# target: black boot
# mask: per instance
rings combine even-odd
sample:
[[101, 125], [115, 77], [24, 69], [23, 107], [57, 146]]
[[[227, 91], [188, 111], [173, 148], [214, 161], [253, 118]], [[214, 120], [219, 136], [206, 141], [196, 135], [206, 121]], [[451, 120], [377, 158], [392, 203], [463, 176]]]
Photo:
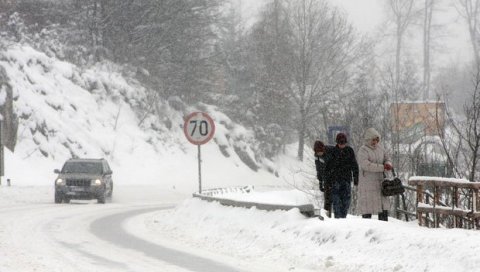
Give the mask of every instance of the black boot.
[[364, 214], [363, 213], [362, 218], [369, 219], [372, 217], [372, 214]]
[[388, 221], [388, 210], [383, 210], [382, 212], [378, 214], [378, 220], [384, 221]]

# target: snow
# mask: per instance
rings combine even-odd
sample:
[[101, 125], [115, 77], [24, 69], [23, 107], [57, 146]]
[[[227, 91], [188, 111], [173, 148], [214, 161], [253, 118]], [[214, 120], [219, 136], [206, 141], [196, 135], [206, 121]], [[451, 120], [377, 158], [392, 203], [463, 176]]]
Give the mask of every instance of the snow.
[[[480, 239], [476, 232], [456, 229], [431, 229], [419, 227], [417, 222], [404, 222], [390, 218], [388, 222], [364, 219], [350, 215], [345, 220], [326, 218], [323, 222], [315, 218], [304, 218], [297, 210], [268, 212], [259, 210], [228, 207], [195, 199], [188, 199], [173, 210], [156, 212], [136, 220], [137, 224], [145, 223], [148, 227], [143, 233], [137, 234], [145, 239], [168, 239], [182, 242], [192, 247], [206, 249], [213, 252], [253, 261], [279, 264], [285, 268], [292, 267], [314, 271], [478, 271], [480, 260], [477, 249]], [[295, 203], [298, 192], [284, 192], [270, 192], [270, 197], [274, 202]], [[263, 199], [265, 193], [261, 193], [258, 198]], [[251, 196], [245, 199], [255, 198]]]
[[[250, 271], [480, 271], [479, 236], [477, 231], [457, 229], [431, 229], [419, 227], [417, 222], [404, 222], [390, 218], [389, 222], [363, 219], [353, 214], [342, 220], [306, 218], [296, 210], [267, 212], [259, 210], [227, 207], [189, 197], [198, 189], [197, 147], [188, 143], [180, 127], [184, 113], [172, 109], [166, 101], [161, 101], [165, 117], [172, 121], [171, 129], [164, 127], [155, 115], [141, 122], [133, 110], [149, 100], [140, 83], [125, 79], [113, 64], [105, 63], [84, 69], [48, 56], [27, 46], [13, 46], [3, 53], [0, 63], [6, 70], [16, 98], [15, 107], [21, 119], [18, 142], [15, 153], [5, 150], [6, 174], [0, 187], [0, 271], [102, 271], [96, 262], [86, 262], [87, 257], [59, 250], [59, 244], [52, 237], [64, 243], [73, 241], [71, 248], [91, 254], [96, 253], [115, 260], [115, 264], [126, 258], [138, 260], [141, 265], [130, 271], [148, 271], [151, 260], [137, 252], [122, 251], [110, 244], [95, 238], [88, 230], [88, 224], [95, 218], [153, 203], [179, 203], [174, 209], [156, 211], [132, 218], [124, 226], [130, 233], [146, 240], [232, 264], [238, 264], [242, 259], [243, 268]], [[226, 187], [252, 185], [256, 190], [249, 194], [230, 192], [223, 196], [232, 199], [277, 204], [314, 204], [321, 207], [321, 199], [312, 199], [312, 195], [292, 188], [293, 184], [303, 184], [315, 179], [313, 161], [299, 162], [287, 155], [266, 163], [278, 173], [278, 177], [261, 168], [256, 172], [247, 167], [235, 153], [234, 147], [245, 149], [246, 154], [253, 154], [247, 143], [254, 142], [252, 133], [212, 107], [205, 106], [217, 122], [216, 140], [202, 146], [202, 181], [204, 188]], [[89, 202], [58, 205], [53, 204], [53, 169], [59, 168], [72, 153], [92, 157], [107, 157], [114, 172], [115, 191], [114, 202], [100, 207]], [[165, 263], [161, 271], [185, 271]], [[230, 157], [223, 156], [218, 145], [225, 145]], [[295, 154], [295, 145], [285, 148], [290, 154]], [[125, 271], [113, 265], [108, 271]], [[4, 185], [7, 178], [12, 180], [11, 188]], [[66, 230], [80, 231], [72, 237]], [[71, 216], [72, 211], [78, 212], [77, 216]], [[61, 266], [72, 263], [70, 267]]]
[[469, 184], [473, 183], [466, 179], [452, 178], [437, 177], [421, 176], [413, 176], [409, 178], [409, 180], [424, 181], [436, 181], [443, 182], [458, 183], [459, 185], [464, 184]]
[[[131, 218], [123, 225], [128, 233], [151, 242], [193, 254], [197, 254], [225, 263], [233, 264], [241, 260], [246, 264], [242, 267], [247, 271], [441, 271], [477, 271], [480, 259], [477, 248], [480, 241], [477, 231], [457, 229], [431, 229], [418, 226], [417, 222], [405, 222], [389, 218], [388, 223], [372, 219], [362, 219], [358, 216], [348, 215], [347, 219], [326, 219], [322, 222], [316, 218], [306, 218], [296, 210], [267, 212], [259, 210], [228, 207], [169, 192], [170, 196], [163, 200], [168, 202], [186, 199], [173, 209], [156, 211]], [[78, 242], [71, 244], [93, 254], [100, 249], [105, 258], [117, 258], [126, 254], [118, 251], [113, 245], [95, 240], [87, 231], [90, 217], [100, 217], [110, 209], [120, 211], [129, 210], [128, 203], [140, 204], [167, 195], [160, 193], [161, 187], [120, 187], [113, 203], [100, 207], [87, 201], [77, 201], [72, 204], [56, 206], [55, 210], [47, 210], [42, 207], [53, 207], [53, 188], [49, 186], [0, 186], [0, 209], [3, 219], [0, 224], [5, 232], [0, 232], [0, 271], [99, 271], [95, 264], [64, 251], [59, 255], [57, 243], [50, 241], [52, 234], [67, 239], [67, 234], [60, 232], [66, 228], [84, 229], [75, 237], [68, 237]], [[278, 190], [268, 192], [253, 192], [244, 195], [244, 200], [266, 199], [276, 203], [303, 203], [298, 201], [301, 191]], [[31, 230], [37, 237], [23, 233], [31, 224], [43, 222], [56, 226], [52, 233], [38, 234], [45, 226]], [[41, 240], [39, 244], [31, 245], [29, 253], [10, 245], [12, 234], [18, 244], [29, 239]], [[149, 266], [148, 258], [132, 251], [129, 258], [137, 259]], [[60, 267], [61, 260], [74, 260], [82, 266]], [[186, 271], [166, 264], [162, 271]], [[40, 212], [33, 218], [27, 219], [26, 211]], [[107, 271], [128, 271], [114, 265]], [[73, 220], [67, 225], [61, 225], [59, 218]], [[17, 223], [8, 223], [13, 216], [17, 217]], [[9, 233], [13, 226], [17, 227], [16, 233]], [[60, 217], [54, 220], [48, 219], [55, 214]], [[69, 217], [66, 212], [77, 214]], [[140, 197], [143, 191], [149, 195]], [[237, 194], [236, 199], [243, 199]], [[75, 205], [79, 203], [91, 205]]]

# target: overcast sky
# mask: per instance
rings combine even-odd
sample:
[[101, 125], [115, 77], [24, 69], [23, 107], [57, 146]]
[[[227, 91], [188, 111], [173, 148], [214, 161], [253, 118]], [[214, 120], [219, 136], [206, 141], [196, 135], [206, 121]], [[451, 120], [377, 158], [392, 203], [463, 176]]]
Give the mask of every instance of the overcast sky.
[[[440, 1], [436, 2], [441, 4], [434, 14], [434, 26], [432, 42], [432, 47], [433, 69], [441, 67], [447, 62], [451, 62], [462, 63], [471, 57], [471, 48], [469, 42], [464, 19], [459, 16], [453, 4], [455, 1]], [[328, 0], [329, 2], [345, 11], [353, 25], [360, 31], [380, 39], [386, 39], [393, 37], [391, 33], [384, 27], [388, 19], [386, 15], [386, 7], [387, 1], [383, 0]], [[410, 27], [410, 31], [407, 38], [408, 43], [405, 47], [410, 55], [421, 54], [422, 46], [422, 25], [419, 23]], [[240, 4], [246, 21], [248, 25], [252, 24], [260, 9], [263, 5], [272, 0], [233, 0]], [[386, 48], [385, 51], [395, 52]]]

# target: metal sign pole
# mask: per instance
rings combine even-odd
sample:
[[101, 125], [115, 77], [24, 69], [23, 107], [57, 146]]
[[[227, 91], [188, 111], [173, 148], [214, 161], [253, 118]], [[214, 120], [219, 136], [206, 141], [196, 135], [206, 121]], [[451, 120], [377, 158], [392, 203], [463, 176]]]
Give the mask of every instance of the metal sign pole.
[[201, 146], [211, 140], [214, 134], [215, 130], [215, 124], [212, 118], [208, 114], [200, 112], [195, 112], [188, 115], [184, 120], [183, 130], [186, 137], [189, 142], [197, 146], [198, 154], [198, 158], [199, 192], [201, 195], [202, 191], [201, 165]]
[[201, 195], [202, 191], [201, 174], [201, 147], [200, 145], [196, 145], [198, 146], [198, 163], [199, 179], [199, 192]]
[[4, 160], [4, 150], [3, 141], [4, 143], [3, 136], [3, 123], [4, 122], [0, 121], [0, 186], [2, 180], [1, 180], [4, 175], [4, 165], [5, 167]]

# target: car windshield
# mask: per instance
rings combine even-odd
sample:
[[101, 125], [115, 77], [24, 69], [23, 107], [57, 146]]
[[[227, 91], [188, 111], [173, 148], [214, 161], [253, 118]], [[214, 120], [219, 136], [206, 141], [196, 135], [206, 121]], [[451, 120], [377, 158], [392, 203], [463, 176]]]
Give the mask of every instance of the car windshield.
[[68, 162], [63, 166], [62, 173], [78, 173], [97, 174], [101, 174], [102, 172], [102, 164], [97, 162]]

